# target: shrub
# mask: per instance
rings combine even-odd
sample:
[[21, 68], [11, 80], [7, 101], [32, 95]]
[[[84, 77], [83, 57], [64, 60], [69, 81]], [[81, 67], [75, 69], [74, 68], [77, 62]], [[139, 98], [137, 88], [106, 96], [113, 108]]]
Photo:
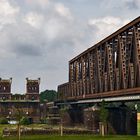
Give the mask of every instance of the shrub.
[[28, 118], [26, 117], [22, 117], [21, 121], [20, 119], [20, 124], [23, 125], [27, 125], [31, 124]]
[[0, 118], [0, 124], [8, 124], [8, 120], [5, 118]]

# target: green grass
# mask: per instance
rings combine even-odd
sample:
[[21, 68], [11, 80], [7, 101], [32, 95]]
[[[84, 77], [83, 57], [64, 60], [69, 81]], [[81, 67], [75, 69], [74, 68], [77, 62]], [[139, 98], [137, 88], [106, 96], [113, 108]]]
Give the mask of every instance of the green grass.
[[[44, 135], [42, 136], [36, 135], [32, 136], [26, 136], [26, 137], [24, 136], [20, 139], [23, 140], [140, 140], [140, 137], [138, 136], [104, 136], [106, 137], [99, 136], [95, 136], [89, 135], [91, 136], [84, 136], [86, 135], [82, 136], [61, 136], [63, 137], [59, 136], [50, 136]], [[10, 138], [2, 138], [2, 140], [16, 140], [16, 138], [8, 137]]]
[[139, 120], [137, 128], [138, 130], [138, 136], [140, 136], [140, 122]]

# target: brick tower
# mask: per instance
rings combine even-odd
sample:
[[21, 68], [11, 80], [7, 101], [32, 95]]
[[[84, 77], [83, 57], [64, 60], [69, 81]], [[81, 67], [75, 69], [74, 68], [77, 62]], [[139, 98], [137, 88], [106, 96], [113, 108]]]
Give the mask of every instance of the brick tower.
[[39, 78], [36, 80], [32, 80], [28, 78], [26, 78], [26, 99], [29, 100], [39, 100], [39, 92], [40, 78]]
[[8, 79], [4, 79], [0, 78], [0, 100], [11, 100], [11, 96], [12, 96], [11, 92], [11, 88], [12, 78]]

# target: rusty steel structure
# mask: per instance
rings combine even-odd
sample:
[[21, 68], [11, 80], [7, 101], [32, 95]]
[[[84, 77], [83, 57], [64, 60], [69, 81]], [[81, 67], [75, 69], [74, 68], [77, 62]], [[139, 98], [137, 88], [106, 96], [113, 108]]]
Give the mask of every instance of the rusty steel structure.
[[69, 62], [69, 82], [58, 86], [58, 100], [70, 100], [93, 99], [97, 99], [111, 97], [122, 97], [130, 95], [140, 95], [140, 16], [134, 20], [121, 28], [112, 34], [93, 46], [71, 60]]

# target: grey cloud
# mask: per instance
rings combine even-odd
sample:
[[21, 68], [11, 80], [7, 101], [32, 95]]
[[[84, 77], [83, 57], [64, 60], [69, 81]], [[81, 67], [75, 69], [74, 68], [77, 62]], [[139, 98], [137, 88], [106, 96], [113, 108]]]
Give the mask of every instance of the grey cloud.
[[135, 10], [139, 8], [140, 4], [139, 6], [138, 0], [133, 0], [131, 1], [126, 1], [125, 6], [126, 4], [126, 8], [127, 6], [129, 10], [130, 8], [130, 10], [133, 9]]
[[32, 56], [40, 56], [42, 54], [40, 50], [41, 49], [39, 49], [36, 47], [32, 46], [32, 44], [28, 44], [24, 43], [26, 44], [17, 44], [17, 45], [14, 49], [15, 53], [19, 55]]

